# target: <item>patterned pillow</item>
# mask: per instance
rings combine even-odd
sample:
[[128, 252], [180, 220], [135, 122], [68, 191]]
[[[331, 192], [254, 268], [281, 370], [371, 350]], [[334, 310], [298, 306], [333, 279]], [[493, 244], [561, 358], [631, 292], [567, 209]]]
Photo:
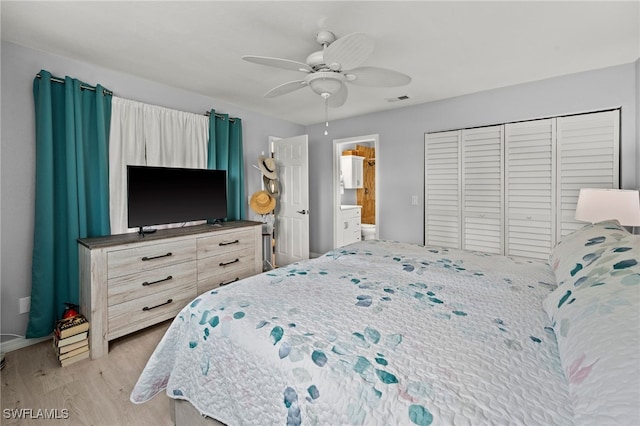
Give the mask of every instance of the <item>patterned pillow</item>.
[[577, 425], [615, 425], [640, 424], [640, 411], [637, 404], [640, 399], [640, 236], [631, 235], [619, 226], [610, 222], [587, 226], [571, 235], [554, 249], [551, 257], [560, 286], [543, 301], [543, 307], [551, 319], [557, 339], [562, 366], [569, 384], [569, 388]]
[[606, 251], [610, 247], [617, 244], [622, 239], [629, 235], [628, 231], [617, 222], [613, 220], [587, 225], [562, 239], [553, 249], [549, 258], [549, 262], [554, 271], [558, 287], [568, 283], [579, 286], [578, 280], [590, 272], [590, 269]]

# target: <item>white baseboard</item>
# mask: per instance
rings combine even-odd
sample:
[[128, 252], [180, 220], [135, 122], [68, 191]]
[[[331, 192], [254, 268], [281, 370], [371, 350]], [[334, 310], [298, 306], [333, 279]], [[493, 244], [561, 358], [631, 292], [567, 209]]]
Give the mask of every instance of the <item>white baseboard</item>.
[[23, 348], [42, 342], [46, 340], [50, 340], [53, 336], [44, 336], [46, 337], [28, 339], [23, 337], [16, 338], [5, 342], [0, 343], [0, 352], [6, 353]]

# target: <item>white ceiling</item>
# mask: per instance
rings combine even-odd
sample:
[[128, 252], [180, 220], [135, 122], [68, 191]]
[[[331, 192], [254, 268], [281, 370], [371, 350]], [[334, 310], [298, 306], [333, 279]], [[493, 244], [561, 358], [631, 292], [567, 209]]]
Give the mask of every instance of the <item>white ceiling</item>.
[[[364, 32], [376, 39], [375, 51], [363, 65], [389, 68], [411, 75], [412, 83], [398, 88], [372, 88], [349, 85], [350, 95], [344, 106], [330, 110], [330, 118], [337, 119], [411, 105], [562, 75], [633, 62], [640, 57], [640, 1], [582, 1], [557, 2], [551, 1], [467, 1], [317, 1], [234, 1], [166, 2], [144, 1], [112, 2], [39, 2], [2, 0], [1, 5], [2, 40], [68, 57], [202, 94], [243, 108], [304, 125], [323, 122], [324, 102], [308, 88], [267, 100], [262, 95], [276, 85], [301, 78], [301, 73], [253, 64], [240, 60], [242, 55], [272, 56], [304, 62], [308, 54], [318, 49], [314, 34], [320, 29], [329, 29], [339, 37], [354, 32]], [[411, 99], [391, 103], [387, 99], [407, 94]]]

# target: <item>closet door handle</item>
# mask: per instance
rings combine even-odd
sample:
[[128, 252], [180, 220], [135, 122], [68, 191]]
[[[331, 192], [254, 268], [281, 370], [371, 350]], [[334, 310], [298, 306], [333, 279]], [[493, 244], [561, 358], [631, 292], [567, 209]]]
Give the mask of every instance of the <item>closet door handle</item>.
[[220, 241], [219, 246], [225, 246], [239, 243], [239, 241], [237, 238], [236, 240], [229, 242], [221, 242]]
[[149, 311], [156, 308], [172, 303], [173, 301], [172, 299], [168, 299], [167, 302], [154, 306], [150, 307], [146, 307], [146, 306], [141, 310], [145, 311]]
[[220, 261], [219, 266], [226, 266], [239, 262], [239, 258], [236, 258], [235, 260], [228, 262], [221, 262]]
[[150, 282], [146, 281], [142, 283], [142, 286], [148, 286], [159, 283], [167, 281], [172, 279], [173, 277], [170, 275], [166, 277], [166, 278]]
[[161, 258], [173, 256], [171, 252], [168, 252], [167, 254], [149, 257], [145, 256], [140, 259], [143, 261], [148, 261]]
[[299, 213], [305, 215], [309, 213], [309, 211], [305, 209], [301, 210], [296, 212]]

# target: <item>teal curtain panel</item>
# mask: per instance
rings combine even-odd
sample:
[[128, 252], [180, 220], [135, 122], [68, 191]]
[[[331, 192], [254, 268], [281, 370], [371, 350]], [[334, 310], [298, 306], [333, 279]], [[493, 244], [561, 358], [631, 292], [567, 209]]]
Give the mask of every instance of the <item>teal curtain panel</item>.
[[242, 220], [245, 216], [244, 168], [243, 151], [242, 123], [240, 118], [231, 118], [226, 114], [219, 114], [211, 109], [209, 119], [208, 169], [227, 170], [227, 209], [228, 213], [227, 220]]
[[111, 94], [99, 85], [93, 88], [76, 79], [66, 77], [63, 84], [44, 69], [34, 80], [33, 89], [35, 105], [36, 143], [36, 170], [34, 242], [32, 257], [32, 284], [30, 317], [26, 333], [27, 338], [44, 337], [52, 332], [55, 322], [62, 314], [65, 302], [79, 303], [78, 255], [77, 238], [109, 235], [108, 141], [111, 110]]

